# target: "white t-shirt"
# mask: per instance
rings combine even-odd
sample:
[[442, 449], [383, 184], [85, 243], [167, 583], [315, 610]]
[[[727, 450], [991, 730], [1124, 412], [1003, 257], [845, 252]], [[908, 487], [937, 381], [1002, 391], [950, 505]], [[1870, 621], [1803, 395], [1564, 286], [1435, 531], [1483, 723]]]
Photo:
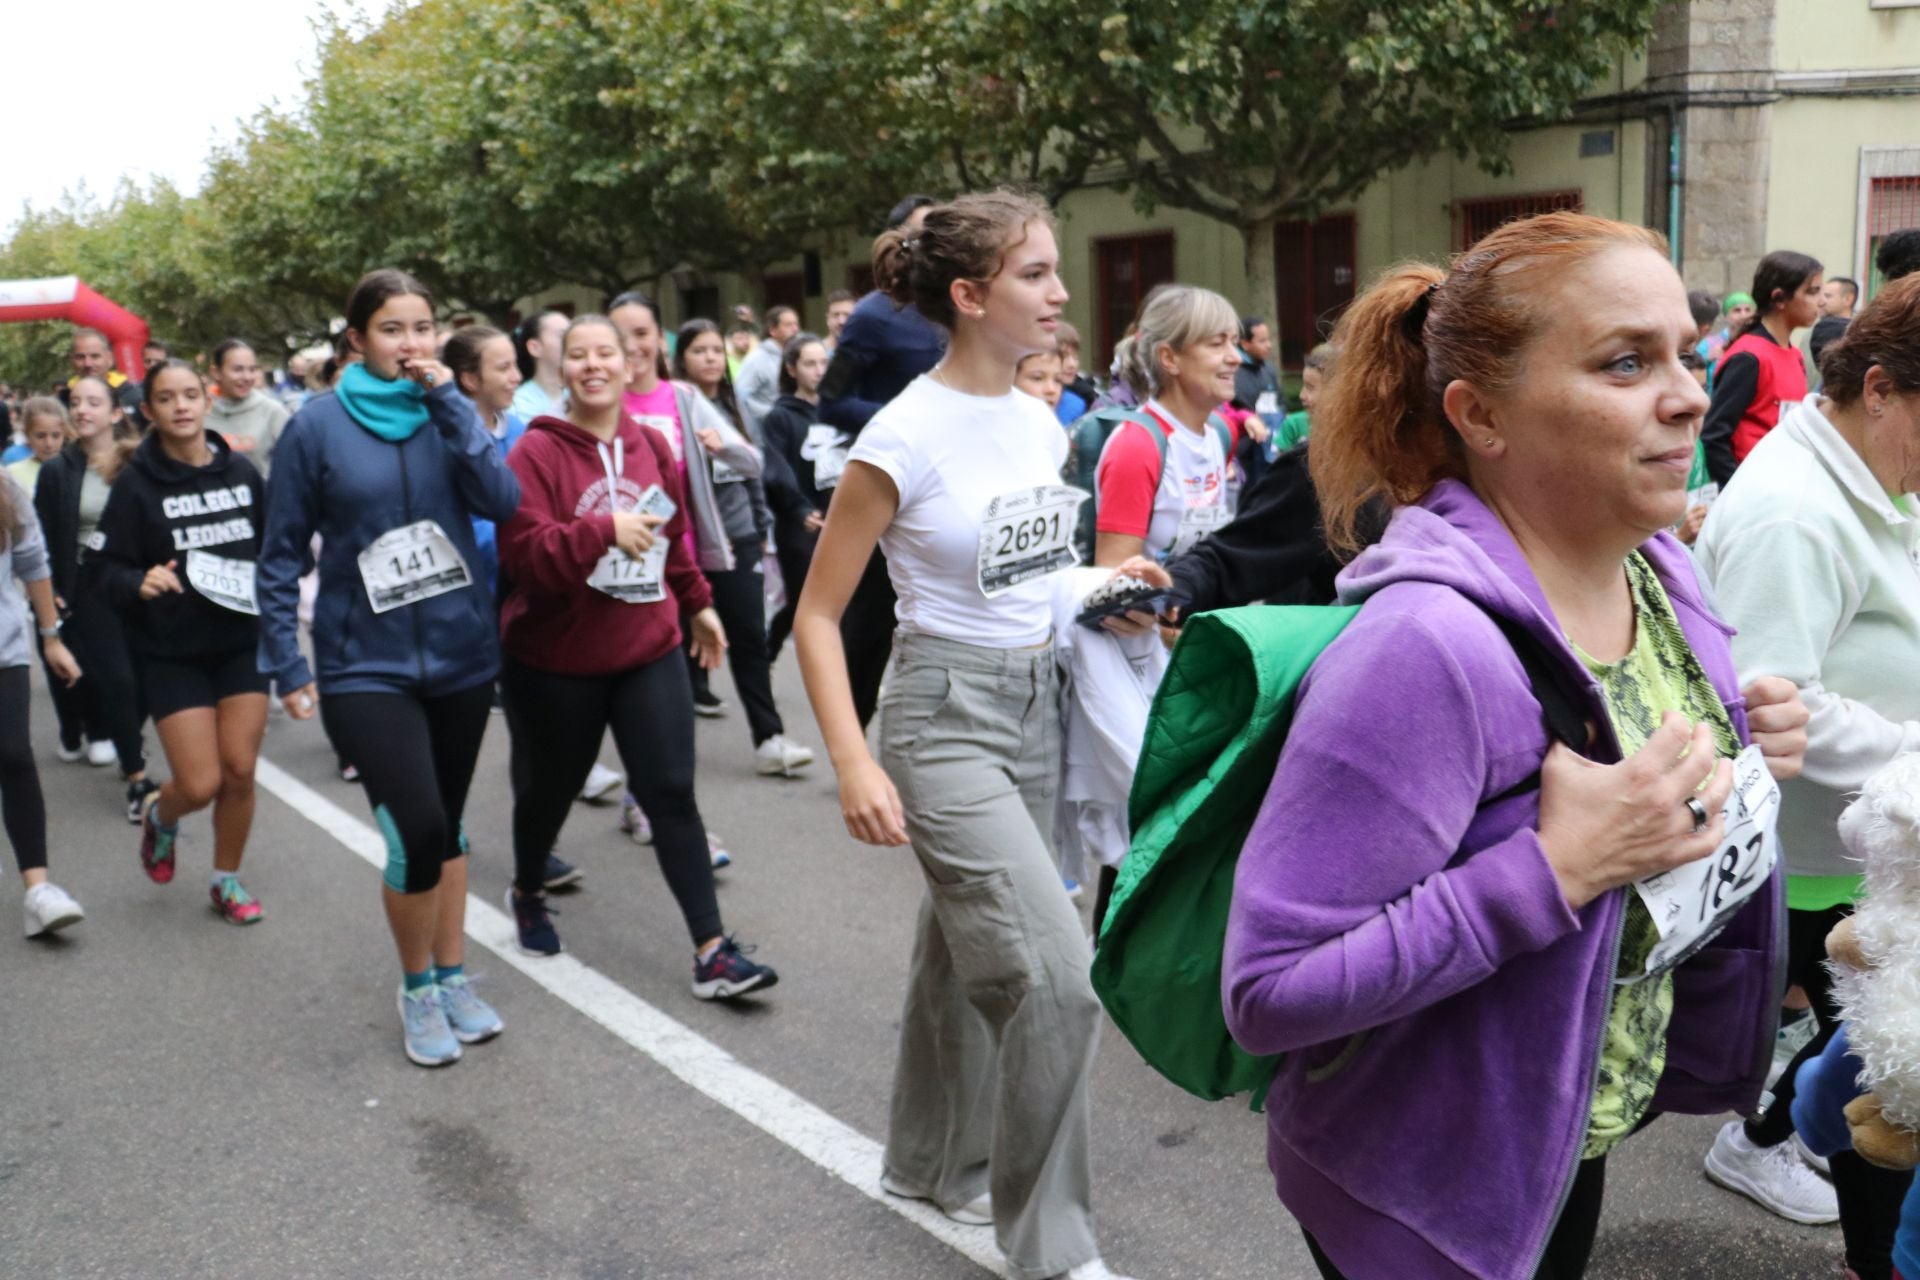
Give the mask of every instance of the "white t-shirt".
[[[892, 479], [900, 497], [896, 515], [879, 540], [898, 599], [896, 614], [902, 630], [993, 648], [1019, 648], [1046, 643], [1052, 635], [1051, 591], [1042, 574], [1002, 586], [983, 565], [983, 547], [1001, 548], [1029, 530], [1011, 528], [1004, 513], [1050, 490], [1058, 490], [1068, 447], [1066, 436], [1046, 403], [1015, 390], [998, 397], [966, 396], [923, 375], [873, 416], [850, 451], [849, 461], [871, 464]], [[1036, 548], [1058, 545], [1050, 528], [1032, 540]], [[1074, 512], [1065, 513], [1066, 543], [1070, 543]], [[994, 584], [989, 596], [982, 581]]]

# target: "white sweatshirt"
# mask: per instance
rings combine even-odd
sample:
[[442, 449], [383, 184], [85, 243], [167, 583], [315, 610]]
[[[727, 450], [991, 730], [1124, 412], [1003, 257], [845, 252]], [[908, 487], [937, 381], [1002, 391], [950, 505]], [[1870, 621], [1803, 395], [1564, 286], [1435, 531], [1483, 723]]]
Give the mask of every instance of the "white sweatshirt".
[[1920, 750], [1920, 523], [1903, 512], [1878, 484], [1865, 462], [1822, 413], [1820, 396], [1784, 408], [1777, 427], [1754, 448], [1712, 508], [1697, 544], [1700, 565], [1712, 584], [1723, 617], [1740, 630], [1731, 644], [1742, 683], [1764, 674], [1792, 679], [1812, 714], [1804, 775], [1783, 785], [1780, 836], [1789, 872], [1800, 875], [1858, 875], [1864, 868], [1845, 857], [1836, 826], [1851, 793], [1898, 754]]

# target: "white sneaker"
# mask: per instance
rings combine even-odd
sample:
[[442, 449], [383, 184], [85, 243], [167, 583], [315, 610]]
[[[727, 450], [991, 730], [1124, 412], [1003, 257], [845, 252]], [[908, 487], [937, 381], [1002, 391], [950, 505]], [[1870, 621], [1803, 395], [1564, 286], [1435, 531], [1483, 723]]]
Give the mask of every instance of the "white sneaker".
[[597, 762], [593, 766], [579, 795], [580, 800], [590, 803], [601, 803], [615, 797], [624, 787], [624, 775]]
[[[990, 1195], [983, 1194], [967, 1204], [950, 1209], [939, 1205], [942, 1213], [954, 1222], [971, 1226], [990, 1226], [993, 1222]], [[886, 1193], [900, 1198], [932, 1202], [931, 1196], [925, 1189], [883, 1172], [879, 1183]]]
[[759, 744], [755, 752], [757, 770], [762, 776], [793, 776], [798, 770], [812, 764], [815, 754], [809, 749], [793, 742], [780, 733]]
[[1796, 1132], [1791, 1139], [1791, 1143], [1800, 1159], [1824, 1178], [1831, 1182], [1830, 1160], [1813, 1152], [1806, 1144], [1800, 1135]]
[[1839, 1216], [1835, 1189], [1803, 1161], [1791, 1141], [1768, 1147], [1756, 1147], [1745, 1137], [1742, 1120], [1731, 1120], [1723, 1126], [1705, 1160], [1705, 1171], [1712, 1182], [1745, 1195], [1776, 1215], [1803, 1224], [1815, 1225], [1836, 1222]]
[[56, 746], [56, 754], [59, 760], [64, 763], [76, 763], [85, 760], [87, 756], [87, 749], [84, 743], [80, 747], [68, 748], [62, 744]]
[[1805, 1017], [1782, 1025], [1778, 1032], [1764, 1088], [1771, 1092], [1781, 1076], [1801, 1051], [1818, 1034], [1817, 1019], [1809, 1012]]
[[88, 743], [86, 749], [86, 756], [88, 764], [95, 767], [104, 767], [116, 764], [118, 760], [117, 752], [111, 740], [95, 740]]
[[1102, 1259], [1096, 1258], [1071, 1269], [1064, 1274], [1064, 1280], [1130, 1280], [1109, 1269]]
[[49, 881], [40, 883], [27, 890], [23, 902], [25, 936], [31, 938], [53, 933], [79, 922], [84, 918], [84, 912], [78, 903], [65, 891]]

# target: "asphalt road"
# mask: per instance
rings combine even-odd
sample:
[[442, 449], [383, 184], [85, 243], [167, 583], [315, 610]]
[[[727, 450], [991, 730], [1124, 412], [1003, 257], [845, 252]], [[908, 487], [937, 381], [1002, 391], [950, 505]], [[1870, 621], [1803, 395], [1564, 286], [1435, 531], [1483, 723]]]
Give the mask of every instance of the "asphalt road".
[[[207, 907], [210, 831], [204, 814], [188, 821], [175, 883], [157, 888], [141, 875], [113, 772], [57, 763], [44, 692], [33, 710], [51, 816], [54, 877], [84, 902], [89, 918], [57, 942], [26, 942], [0, 918], [0, 1277], [712, 1277], [877, 1280], [984, 1276], [980, 1264], [719, 1102], [517, 968], [475, 946], [469, 958], [508, 1029], [449, 1070], [425, 1072], [402, 1058], [394, 1002], [396, 968], [371, 865], [279, 799], [263, 793], [246, 872], [267, 919], [249, 930], [223, 925]], [[585, 888], [555, 901], [568, 954], [862, 1136], [881, 1138], [919, 878], [908, 856], [859, 847], [843, 835], [825, 765], [805, 782], [757, 778], [739, 713], [700, 725], [702, 809], [737, 857], [720, 890], [728, 925], [781, 971], [779, 988], [744, 1008], [702, 1004], [689, 995], [690, 949], [651, 853], [617, 834], [614, 809], [576, 806], [561, 852], [587, 869]], [[1242, 1277], [1309, 1280], [1316, 1275], [1263, 1167], [1263, 1122], [1238, 1103], [1202, 1104], [1158, 1079], [1109, 1026], [1095, 1071], [1095, 1170], [1103, 1249], [1112, 1266], [1141, 1280]], [[1839, 1230], [1792, 1226], [1705, 1182], [1699, 1164], [1718, 1121], [1667, 1117], [1615, 1155], [1593, 1280], [1772, 1280], [1837, 1274]], [[509, 878], [505, 724], [493, 720], [467, 818], [475, 896], [497, 905]], [[266, 757], [362, 822], [368, 816], [359, 788], [338, 781], [318, 726], [273, 720]], [[777, 685], [795, 737], [816, 740], [789, 657]]]

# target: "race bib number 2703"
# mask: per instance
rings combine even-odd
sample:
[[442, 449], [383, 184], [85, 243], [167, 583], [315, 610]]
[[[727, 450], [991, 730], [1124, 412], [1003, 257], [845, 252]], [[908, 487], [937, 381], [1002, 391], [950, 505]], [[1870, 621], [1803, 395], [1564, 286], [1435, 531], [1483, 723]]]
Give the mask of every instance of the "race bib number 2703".
[[1090, 496], [1084, 490], [1064, 485], [1049, 485], [1023, 489], [996, 497], [988, 504], [980, 525], [977, 578], [982, 593], [990, 598], [1025, 582], [1077, 564], [1080, 558], [1074, 539], [1078, 509]]

